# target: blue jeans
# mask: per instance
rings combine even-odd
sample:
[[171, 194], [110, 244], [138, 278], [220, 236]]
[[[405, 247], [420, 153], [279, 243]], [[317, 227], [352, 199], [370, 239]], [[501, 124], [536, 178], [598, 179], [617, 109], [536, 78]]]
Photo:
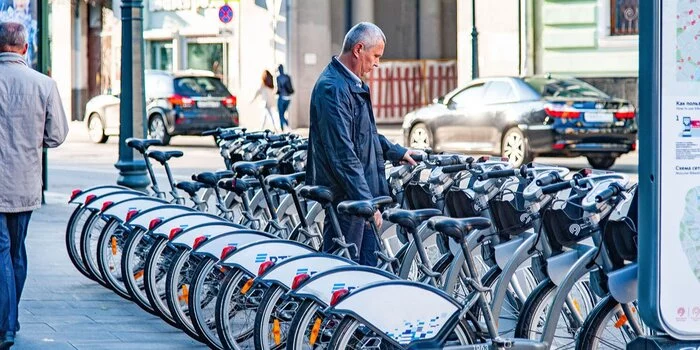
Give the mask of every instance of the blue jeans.
[[[357, 251], [349, 250], [353, 260], [361, 265], [377, 267], [378, 259], [375, 253], [378, 249], [375, 233], [365, 220], [361, 218], [338, 215], [339, 226], [347, 244], [354, 243], [359, 250], [359, 257]], [[327, 215], [324, 223], [323, 244], [323, 248], [324, 252], [330, 252], [336, 249], [337, 245], [332, 240], [336, 235], [330, 223], [330, 219]]]
[[286, 110], [287, 110], [290, 104], [291, 100], [287, 100], [280, 97], [278, 99], [278, 109], [280, 121], [280, 129], [284, 129], [284, 128], [286, 124], [288, 128], [288, 123], [286, 118], [285, 117]]
[[0, 333], [19, 330], [18, 311], [18, 306], [27, 275], [27, 258], [25, 246], [25, 240], [32, 211], [18, 213], [0, 213]]

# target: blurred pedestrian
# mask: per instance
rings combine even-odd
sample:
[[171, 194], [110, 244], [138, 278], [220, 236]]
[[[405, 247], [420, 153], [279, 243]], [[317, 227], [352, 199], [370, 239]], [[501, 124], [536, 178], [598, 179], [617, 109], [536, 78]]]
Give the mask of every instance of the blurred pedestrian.
[[278, 110], [280, 121], [281, 130], [284, 132], [285, 126], [289, 127], [289, 124], [285, 114], [290, 104], [291, 100], [291, 96], [294, 92], [294, 91], [290, 76], [284, 72], [284, 68], [281, 63], [278, 67], [277, 85], [278, 103]]
[[[385, 176], [385, 159], [397, 162], [401, 161], [415, 165], [415, 161], [410, 156], [412, 151], [390, 142], [382, 135], [378, 134], [371, 104], [369, 87], [361, 79], [377, 66], [384, 51], [386, 39], [381, 29], [373, 24], [364, 22], [356, 25], [346, 34], [340, 55], [332, 58], [316, 82], [311, 98], [308, 158], [306, 184], [327, 186], [332, 190], [336, 203], [345, 200], [367, 200], [390, 194]], [[353, 259], [364, 265], [377, 266], [377, 238], [362, 218], [338, 215], [341, 230], [347, 243], [355, 244], [359, 251], [354, 253]], [[329, 222], [324, 225], [324, 252], [335, 249]], [[373, 216], [378, 228], [382, 225], [381, 215], [378, 210]]]
[[268, 70], [264, 70], [262, 77], [261, 87], [257, 90], [253, 98], [253, 102], [260, 96], [264, 103], [263, 118], [262, 124], [261, 126], [261, 130], [265, 130], [265, 126], [268, 119], [269, 119], [272, 125], [273, 129], [277, 130], [274, 119], [272, 111], [274, 104], [274, 87], [273, 76]]
[[56, 84], [52, 79], [28, 67], [25, 58], [28, 48], [27, 31], [23, 24], [10, 22], [0, 23], [0, 151], [0, 216], [0, 349], [7, 350], [14, 344], [15, 334], [20, 328], [18, 317], [18, 306], [27, 275], [27, 260], [25, 240], [32, 211], [41, 207], [42, 171], [42, 147], [57, 147], [65, 140], [68, 130], [68, 125]]

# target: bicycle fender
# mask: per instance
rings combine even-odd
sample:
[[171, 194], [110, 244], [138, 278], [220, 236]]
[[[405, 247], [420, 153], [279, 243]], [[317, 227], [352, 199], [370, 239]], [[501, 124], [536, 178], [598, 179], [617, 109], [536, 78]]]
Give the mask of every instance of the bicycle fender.
[[636, 300], [638, 295], [638, 276], [637, 278], [638, 270], [638, 266], [636, 262], [608, 274], [608, 287], [613, 298], [620, 303], [630, 303]]
[[217, 216], [211, 214], [199, 212], [193, 212], [191, 213], [187, 213], [174, 217], [169, 218], [163, 221], [151, 230], [151, 234], [157, 237], [169, 238], [171, 230], [178, 228], [185, 230], [188, 228], [206, 223], [217, 222], [228, 222]]
[[112, 205], [102, 212], [102, 216], [108, 216], [116, 219], [122, 222], [126, 221], [127, 213], [133, 210], [141, 211], [168, 204], [168, 203], [160, 199], [149, 197], [138, 197], [119, 202]]
[[174, 236], [170, 241], [170, 243], [178, 247], [192, 249], [195, 241], [198, 237], [205, 237], [208, 239], [222, 234], [236, 231], [240, 229], [244, 229], [244, 227], [239, 225], [228, 222], [211, 222], [193, 226], [191, 226]]
[[217, 261], [219, 260], [224, 249], [228, 247], [233, 247], [237, 249], [241, 248], [246, 245], [252, 243], [265, 240], [273, 239], [274, 236], [265, 232], [253, 230], [239, 230], [222, 234], [209, 238], [203, 243], [190, 253], [190, 254], [201, 256], [206, 256]]
[[496, 263], [501, 270], [504, 270], [512, 257], [525, 240], [525, 237], [517, 236], [519, 237], [514, 237], [510, 240], [504, 243], [494, 246]]
[[263, 275], [259, 275], [257, 279], [266, 283], [275, 283], [284, 287], [288, 290], [291, 289], [294, 278], [300, 274], [305, 274], [312, 276], [324, 271], [341, 266], [356, 265], [353, 261], [341, 257], [323, 253], [312, 253], [298, 256], [287, 259], [269, 268]]
[[146, 197], [144, 193], [133, 191], [119, 191], [115, 192], [110, 192], [97, 197], [84, 207], [94, 211], [101, 211], [102, 207], [104, 203], [110, 201], [114, 203], [118, 203], [125, 200], [133, 198], [142, 197]]
[[434, 339], [444, 331], [450, 330], [459, 317], [460, 307], [456, 301], [444, 293], [432, 287], [415, 282], [396, 280], [373, 283], [354, 291], [329, 310], [330, 312], [349, 315], [377, 330], [402, 345], [408, 344], [414, 341]]
[[167, 218], [169, 218], [188, 213], [194, 212], [194, 209], [178, 205], [169, 204], [144, 210], [135, 215], [127, 224], [133, 227], [139, 227], [145, 230], [149, 229], [150, 222], [155, 219], [163, 221]]
[[298, 242], [280, 239], [274, 239], [260, 242], [252, 243], [240, 249], [238, 249], [221, 261], [221, 265], [238, 268], [255, 277], [258, 276], [260, 264], [269, 261], [275, 263], [279, 263], [284, 260], [292, 257], [316, 252], [311, 248]]
[[[94, 195], [98, 197], [107, 194], [111, 192], [123, 191], [127, 191], [138, 192], [126, 187], [113, 185], [102, 185], [93, 187], [83, 190], [77, 195], [68, 202], [70, 204], [84, 204], [85, 198], [89, 195]], [[142, 193], [141, 191], [137, 193]]]
[[399, 278], [383, 270], [367, 266], [349, 265], [351, 266], [342, 266], [320, 272], [305, 282], [295, 290], [291, 291], [290, 295], [300, 298], [310, 298], [319, 303], [324, 307], [329, 306], [333, 291], [334, 292], [341, 289], [346, 289], [351, 292], [357, 289], [376, 282], [394, 280]]

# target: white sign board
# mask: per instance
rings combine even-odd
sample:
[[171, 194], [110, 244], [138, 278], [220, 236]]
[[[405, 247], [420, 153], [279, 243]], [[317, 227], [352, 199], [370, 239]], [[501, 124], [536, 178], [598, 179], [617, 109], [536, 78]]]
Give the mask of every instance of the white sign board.
[[661, 68], [660, 138], [661, 152], [659, 173], [661, 201], [659, 221], [659, 313], [670, 334], [679, 339], [695, 338], [700, 327], [700, 3], [696, 0], [662, 0], [661, 5]]

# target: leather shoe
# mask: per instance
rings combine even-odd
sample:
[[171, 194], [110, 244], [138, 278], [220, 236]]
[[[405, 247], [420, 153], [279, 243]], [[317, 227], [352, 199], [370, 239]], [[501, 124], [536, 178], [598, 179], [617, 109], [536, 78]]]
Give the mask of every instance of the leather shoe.
[[15, 332], [11, 331], [9, 331], [5, 333], [4, 337], [1, 338], [2, 342], [0, 344], [0, 350], [5, 350], [9, 349], [14, 345], [15, 337]]

